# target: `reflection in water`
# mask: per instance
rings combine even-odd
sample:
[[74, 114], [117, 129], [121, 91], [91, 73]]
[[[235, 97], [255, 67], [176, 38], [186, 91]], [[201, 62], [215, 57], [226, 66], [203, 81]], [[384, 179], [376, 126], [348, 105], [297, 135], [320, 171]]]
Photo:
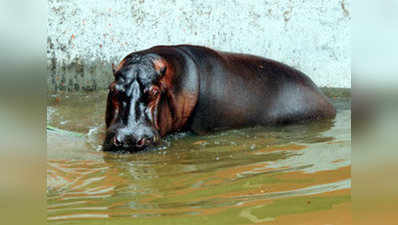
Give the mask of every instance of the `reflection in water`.
[[204, 217], [214, 221], [221, 220], [233, 224], [274, 221], [281, 216], [296, 213], [330, 209], [334, 205], [349, 202], [351, 137], [350, 126], [351, 119], [349, 101], [339, 100], [339, 108], [336, 120], [298, 124], [274, 128], [259, 127], [218, 132], [203, 136], [198, 136], [187, 133], [171, 135], [164, 139], [161, 145], [137, 154], [118, 154], [98, 151], [103, 137], [104, 93], [99, 92], [87, 97], [72, 96], [50, 103], [49, 109], [50, 113], [49, 125], [84, 134], [84, 137], [48, 132], [48, 162], [47, 177], [48, 221], [52, 223], [69, 223], [116, 224], [134, 219], [150, 224], [161, 222], [157, 218], [167, 219], [179, 224], [192, 224]]

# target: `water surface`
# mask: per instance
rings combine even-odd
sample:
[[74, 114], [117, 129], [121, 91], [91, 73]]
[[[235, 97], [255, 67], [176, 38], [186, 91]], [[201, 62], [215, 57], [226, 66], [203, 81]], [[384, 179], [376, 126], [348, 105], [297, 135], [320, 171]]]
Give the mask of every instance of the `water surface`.
[[350, 224], [351, 152], [351, 120], [350, 99], [344, 98], [332, 99], [338, 110], [336, 120], [291, 125], [280, 127], [257, 127], [217, 132], [202, 136], [185, 133], [174, 134], [165, 138], [160, 145], [136, 154], [123, 154], [105, 153], [100, 150], [104, 132], [105, 91], [87, 94], [55, 95], [49, 97], [48, 114], [48, 125], [76, 133], [65, 133], [57, 131], [48, 131], [47, 138], [48, 167], [47, 174], [48, 224], [253, 224]]

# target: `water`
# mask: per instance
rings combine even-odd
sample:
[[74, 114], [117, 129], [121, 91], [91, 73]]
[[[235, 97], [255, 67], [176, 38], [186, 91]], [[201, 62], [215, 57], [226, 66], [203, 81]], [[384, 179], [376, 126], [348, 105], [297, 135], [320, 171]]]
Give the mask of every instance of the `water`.
[[350, 99], [339, 98], [333, 100], [338, 110], [335, 121], [322, 121], [271, 128], [258, 127], [212, 133], [205, 136], [198, 136], [188, 133], [173, 134], [165, 138], [159, 146], [136, 154], [124, 154], [106, 153], [99, 150], [104, 136], [104, 128], [105, 92], [97, 92], [89, 94], [77, 94], [50, 97], [48, 109], [48, 125], [77, 133], [65, 133], [49, 130], [47, 136], [48, 150], [47, 188], [48, 224], [247, 224], [257, 223], [266, 224], [349, 224], [351, 207], [350, 189], [351, 185], [351, 120]]

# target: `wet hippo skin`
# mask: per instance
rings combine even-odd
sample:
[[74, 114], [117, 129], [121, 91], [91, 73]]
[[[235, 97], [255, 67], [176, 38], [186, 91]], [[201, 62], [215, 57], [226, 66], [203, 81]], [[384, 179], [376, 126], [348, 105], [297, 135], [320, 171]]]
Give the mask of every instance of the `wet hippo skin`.
[[178, 131], [187, 130], [202, 134], [217, 129], [236, 128], [259, 125], [277, 125], [302, 121], [335, 118], [336, 110], [327, 98], [305, 74], [284, 64], [268, 59], [252, 55], [223, 52], [200, 46], [180, 45], [176, 46], [158, 46], [145, 50], [132, 53], [125, 57], [118, 66], [113, 66], [114, 81], [110, 84], [106, 112], [106, 135], [104, 143], [104, 150], [121, 150], [136, 151], [156, 143], [167, 134]]

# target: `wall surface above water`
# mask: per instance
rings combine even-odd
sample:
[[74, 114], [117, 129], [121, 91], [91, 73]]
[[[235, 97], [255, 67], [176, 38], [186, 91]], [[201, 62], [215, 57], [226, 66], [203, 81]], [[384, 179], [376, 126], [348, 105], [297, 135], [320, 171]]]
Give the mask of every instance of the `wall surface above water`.
[[318, 86], [351, 88], [350, 7], [350, 0], [315, 0], [311, 1], [297, 0], [235, 0], [225, 1], [203, 0], [199, 1], [193, 0], [112, 0], [104, 1], [82, 0], [48, 0], [48, 43], [47, 47], [48, 67], [48, 85], [50, 91], [70, 91], [105, 89], [112, 78], [110, 64], [119, 62], [128, 53], [158, 45], [181, 44], [192, 44], [208, 46], [219, 50], [254, 54], [281, 61], [302, 71], [311, 77]]

